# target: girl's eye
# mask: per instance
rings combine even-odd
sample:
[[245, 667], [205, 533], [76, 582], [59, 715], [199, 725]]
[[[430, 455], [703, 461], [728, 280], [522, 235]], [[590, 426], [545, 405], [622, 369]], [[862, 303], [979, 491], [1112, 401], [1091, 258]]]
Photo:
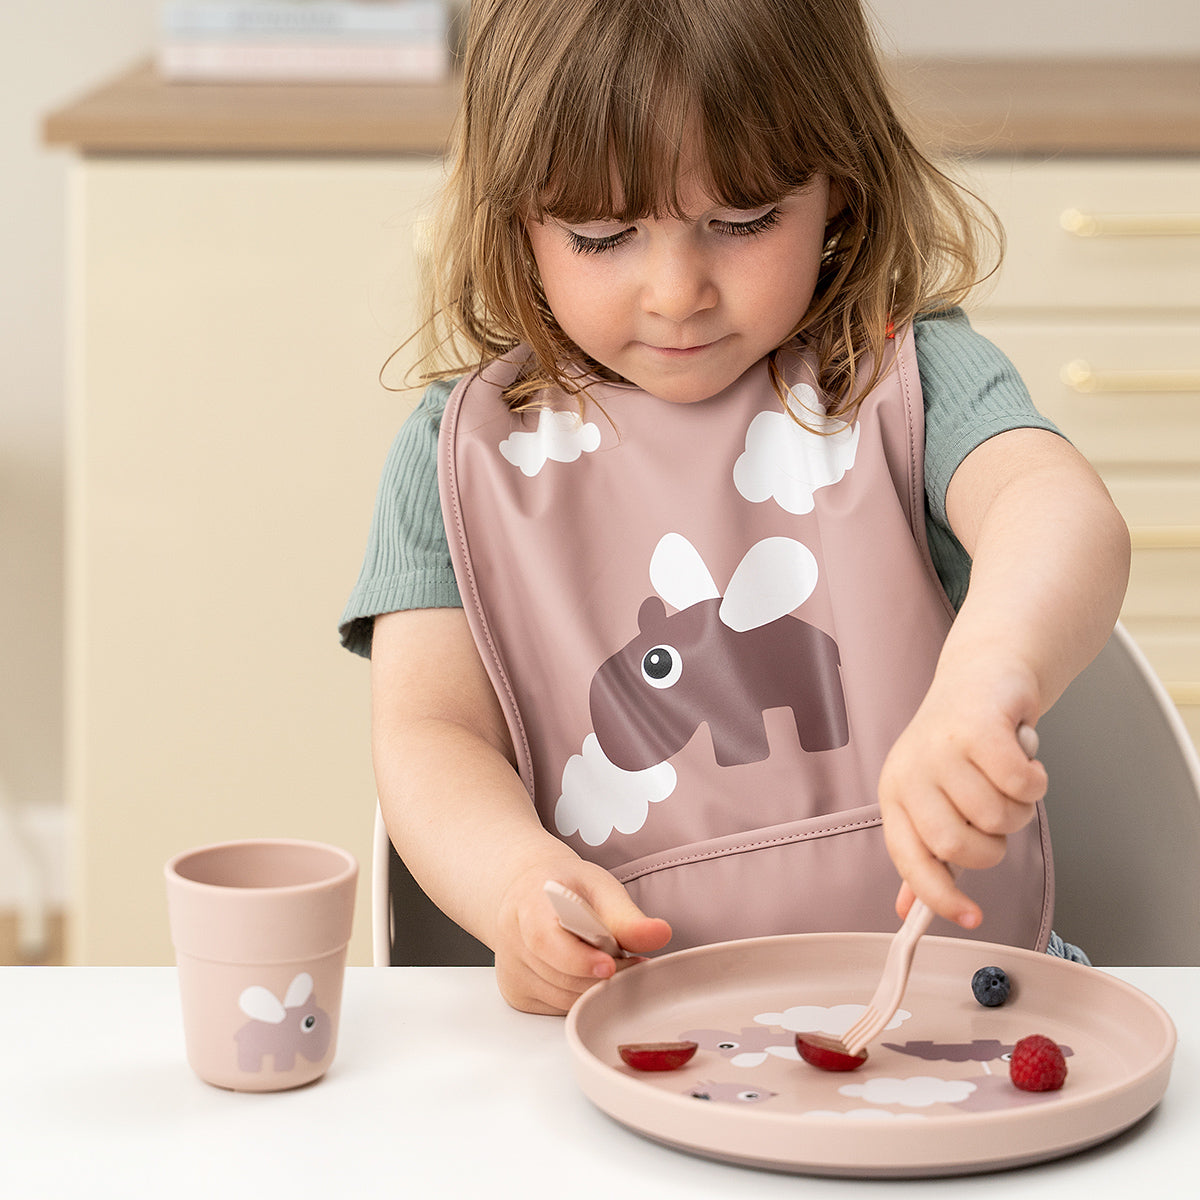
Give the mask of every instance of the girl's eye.
[[609, 235], [599, 236], [587, 236], [569, 228], [564, 229], [573, 252], [580, 254], [599, 254], [615, 248], [625, 242], [634, 232], [634, 228], [628, 228]]
[[714, 228], [720, 232], [733, 236], [751, 236], [760, 234], [777, 225], [780, 220], [780, 212], [778, 208], [772, 208], [766, 212], [745, 222], [736, 222], [725, 220], [714, 220], [712, 224]]
[[[599, 254], [612, 250], [625, 243], [637, 230], [632, 226], [606, 235], [587, 235], [564, 225], [564, 230], [571, 248], [576, 254]], [[734, 221], [723, 219], [712, 219], [709, 227], [720, 234], [737, 237], [758, 235], [777, 225], [782, 217], [778, 208], [773, 208], [746, 221]]]

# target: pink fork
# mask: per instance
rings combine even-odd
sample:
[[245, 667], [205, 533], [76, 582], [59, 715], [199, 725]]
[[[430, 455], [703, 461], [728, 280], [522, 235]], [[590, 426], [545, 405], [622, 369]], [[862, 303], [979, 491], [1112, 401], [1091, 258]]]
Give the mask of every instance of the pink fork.
[[[929, 926], [934, 914], [922, 900], [915, 900], [899, 930], [892, 938], [878, 986], [863, 1014], [840, 1038], [841, 1047], [849, 1056], [856, 1056], [885, 1029], [895, 1014], [904, 996], [916, 945]], [[1018, 740], [1029, 758], [1035, 757], [1038, 750], [1038, 736], [1032, 727], [1022, 724], [1017, 729]]]
[[544, 891], [555, 910], [559, 923], [568, 931], [588, 944], [609, 954], [615, 958], [639, 958], [623, 948], [591, 907], [579, 895], [556, 880], [547, 880], [544, 885]]
[[852, 1057], [858, 1056], [866, 1045], [882, 1032], [896, 1013], [904, 994], [917, 942], [929, 927], [934, 914], [923, 901], [915, 900], [899, 930], [892, 938], [879, 984], [864, 1013], [841, 1037], [841, 1048]]

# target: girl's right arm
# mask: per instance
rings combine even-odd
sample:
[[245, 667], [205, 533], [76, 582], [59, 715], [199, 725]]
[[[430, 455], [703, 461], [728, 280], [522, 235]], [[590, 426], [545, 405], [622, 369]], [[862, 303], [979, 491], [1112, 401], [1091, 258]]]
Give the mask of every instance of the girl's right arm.
[[666, 922], [645, 917], [618, 882], [605, 869], [584, 861], [543, 827], [514, 766], [515, 757], [505, 720], [461, 609], [438, 608], [395, 612], [375, 618], [371, 654], [373, 755], [381, 808], [391, 839], [417, 882], [445, 913], [495, 952], [498, 986], [511, 1006], [529, 1012], [563, 1013], [584, 990], [617, 969], [613, 959], [562, 930], [541, 890], [546, 879], [555, 878], [588, 900], [625, 947], [638, 953], [658, 950], [671, 936]]

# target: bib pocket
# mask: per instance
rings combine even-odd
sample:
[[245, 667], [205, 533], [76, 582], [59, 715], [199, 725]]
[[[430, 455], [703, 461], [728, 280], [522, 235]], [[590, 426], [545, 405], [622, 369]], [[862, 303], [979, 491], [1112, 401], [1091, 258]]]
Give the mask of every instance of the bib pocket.
[[[878, 804], [771, 826], [703, 841], [629, 861], [612, 872], [646, 914], [667, 919], [674, 932], [668, 950], [753, 937], [816, 932], [894, 932], [901, 922], [894, 909], [900, 880], [886, 849]], [[1045, 813], [1039, 804], [1038, 818], [1009, 839], [1003, 863], [987, 871], [964, 873], [959, 883], [984, 909], [984, 924], [970, 932], [938, 917], [930, 927], [931, 935], [965, 937], [1044, 950], [1050, 933], [1053, 910], [1053, 869]]]
[[900, 880], [886, 852], [878, 804], [828, 815], [774, 825], [735, 835], [704, 840], [634, 860], [613, 871], [646, 914], [666, 918], [674, 930], [669, 950], [719, 941], [789, 933], [892, 930], [899, 924], [893, 908]]

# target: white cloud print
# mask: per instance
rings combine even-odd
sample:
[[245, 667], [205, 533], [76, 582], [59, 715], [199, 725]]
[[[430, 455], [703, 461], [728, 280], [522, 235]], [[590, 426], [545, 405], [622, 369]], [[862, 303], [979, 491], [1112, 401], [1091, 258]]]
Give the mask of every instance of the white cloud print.
[[860, 1084], [847, 1084], [838, 1089], [840, 1094], [855, 1098], [860, 1098], [870, 1104], [895, 1105], [912, 1108], [923, 1108], [938, 1103], [956, 1104], [966, 1099], [976, 1088], [975, 1084], [967, 1080], [949, 1080], [928, 1076], [914, 1076], [902, 1079], [883, 1077], [870, 1079]]
[[557, 833], [565, 837], [577, 834], [590, 846], [599, 846], [615, 831], [625, 834], [634, 833], [643, 826], [648, 816], [650, 804], [664, 800], [674, 791], [677, 773], [670, 764], [665, 762], [641, 771], [625, 771], [611, 763], [604, 754], [594, 733], [584, 739], [582, 754], [571, 756], [562, 773], [562, 792], [556, 804], [554, 818]]
[[[756, 1022], [767, 1025], [778, 1025], [793, 1033], [816, 1033], [839, 1038], [866, 1012], [866, 1006], [859, 1004], [845, 1004], [827, 1007], [809, 1005], [792, 1007], [782, 1012], [764, 1012], [755, 1017]], [[885, 1029], [896, 1029], [913, 1014], [906, 1010], [898, 1009]]]
[[888, 1118], [912, 1121], [918, 1121], [927, 1119], [925, 1114], [911, 1113], [894, 1113], [890, 1111], [873, 1108], [858, 1108], [846, 1111], [826, 1110], [810, 1110], [802, 1115], [813, 1117], [839, 1118], [851, 1120], [865, 1120], [876, 1121], [882, 1118]]
[[549, 460], [571, 464], [584, 453], [594, 452], [599, 446], [601, 439], [600, 429], [592, 422], [584, 422], [577, 413], [569, 411], [557, 411], [543, 408], [539, 413], [536, 431], [514, 431], [499, 447], [500, 453], [511, 464], [519, 468], [526, 477], [536, 476]]
[[744, 453], [736, 460], [733, 477], [736, 488], [745, 499], [758, 504], [772, 498], [786, 511], [797, 515], [813, 511], [815, 491], [838, 482], [854, 464], [859, 438], [859, 427], [827, 419], [815, 391], [806, 384], [792, 388], [789, 409], [810, 428], [805, 429], [786, 413], [775, 411], [762, 412], [755, 417], [747, 430]]

